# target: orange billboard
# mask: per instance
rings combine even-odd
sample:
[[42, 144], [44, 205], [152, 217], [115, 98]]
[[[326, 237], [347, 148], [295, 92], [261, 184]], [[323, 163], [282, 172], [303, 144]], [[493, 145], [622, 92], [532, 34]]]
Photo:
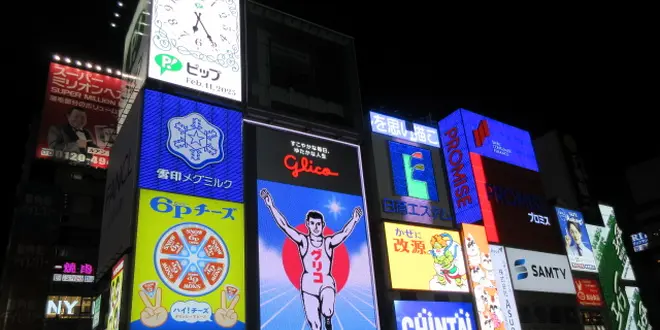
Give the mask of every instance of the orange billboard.
[[475, 303], [479, 317], [480, 329], [485, 330], [505, 330], [505, 322], [503, 314], [501, 310], [498, 293], [490, 250], [484, 226], [468, 224], [462, 224], [464, 253], [469, 276], [469, 281], [475, 299]]

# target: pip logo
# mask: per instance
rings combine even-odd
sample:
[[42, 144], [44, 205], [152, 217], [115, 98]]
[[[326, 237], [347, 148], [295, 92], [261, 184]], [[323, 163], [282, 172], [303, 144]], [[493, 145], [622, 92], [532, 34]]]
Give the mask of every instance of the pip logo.
[[475, 145], [476, 147], [480, 147], [484, 145], [483, 144], [486, 138], [490, 136], [490, 133], [488, 123], [486, 119], [482, 119], [479, 123], [477, 129], [473, 130], [473, 134]]
[[390, 158], [395, 195], [404, 196], [427, 200], [438, 201], [438, 195], [430, 150], [393, 141], [389, 141]]
[[514, 261], [514, 270], [516, 271], [517, 275], [517, 280], [522, 280], [527, 278], [528, 276], [528, 271], [526, 266], [525, 265], [526, 260], [524, 259], [518, 259]]

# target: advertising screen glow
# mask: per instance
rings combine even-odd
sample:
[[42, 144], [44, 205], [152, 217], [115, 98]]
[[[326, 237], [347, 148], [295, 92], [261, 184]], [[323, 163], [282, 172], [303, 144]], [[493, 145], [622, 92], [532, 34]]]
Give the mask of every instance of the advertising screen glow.
[[410, 301], [394, 300], [394, 306], [397, 330], [420, 330], [424, 329], [447, 330], [477, 330], [472, 304], [465, 302], [449, 302], [427, 301]]
[[358, 148], [309, 136], [253, 126], [257, 137], [257, 202], [259, 249], [259, 264], [261, 329], [340, 328], [373, 329], [378, 327], [377, 308], [373, 283], [368, 225], [362, 189], [362, 180]]
[[136, 269], [134, 275], [130, 330], [154, 329], [245, 329], [244, 276], [244, 216], [242, 204], [163, 192], [141, 189], [139, 204], [136, 254]]
[[123, 291], [123, 280], [125, 259], [123, 256], [115, 265], [112, 269], [112, 272], [110, 288], [110, 303], [106, 328], [108, 330], [119, 330], [121, 311]]
[[241, 39], [240, 1], [234, 0], [208, 2], [186, 1], [154, 0], [153, 5], [151, 27], [151, 41], [150, 45], [148, 74], [150, 78], [236, 101], [242, 101]]
[[594, 272], [598, 272], [595, 261], [592, 246], [589, 238], [584, 219], [581, 212], [556, 207], [557, 216], [562, 235], [572, 270], [581, 271]]
[[490, 244], [490, 255], [492, 259], [493, 267], [495, 274], [495, 281], [497, 286], [500, 303], [506, 324], [506, 330], [521, 330], [520, 319], [517, 308], [516, 301], [511, 279], [504, 247]]
[[460, 292], [469, 292], [468, 279], [459, 235], [456, 231], [385, 222], [384, 226], [392, 288], [397, 289], [429, 291]]
[[628, 300], [629, 311], [628, 312], [626, 329], [634, 330], [651, 330], [652, 328], [649, 322], [648, 317], [648, 310], [644, 305], [641, 299], [639, 288], [631, 286], [626, 286], [625, 290]]
[[242, 115], [238, 112], [150, 90], [145, 89], [141, 157], [139, 172], [139, 187], [175, 193], [236, 202], [243, 202], [243, 181]]
[[514, 290], [541, 292], [545, 292], [575, 294], [575, 289], [571, 272], [566, 256], [511, 248], [506, 248], [506, 254], [508, 258], [509, 267], [513, 281]]
[[438, 135], [438, 131], [434, 128], [412, 122], [412, 131], [408, 130], [405, 120], [370, 111], [370, 119], [372, 132], [382, 134], [412, 142], [418, 143], [438, 148], [440, 148], [440, 144]]
[[601, 297], [600, 289], [600, 285], [598, 281], [590, 279], [576, 278], [574, 280], [577, 295], [576, 293], [578, 303], [582, 306], [602, 307], [603, 303]]
[[484, 227], [482, 226], [467, 224], [462, 224], [463, 238], [463, 246], [466, 258], [470, 283], [472, 288], [479, 319], [480, 329], [485, 330], [504, 330], [506, 325], [499, 297], [495, 271]]
[[637, 232], [639, 233], [631, 234], [631, 239], [633, 247], [634, 252], [640, 252], [645, 250], [649, 248], [649, 243], [648, 236], [643, 232]]
[[92, 329], [96, 329], [98, 326], [100, 322], [101, 308], [101, 302], [102, 296], [100, 295], [93, 301], [92, 312]]

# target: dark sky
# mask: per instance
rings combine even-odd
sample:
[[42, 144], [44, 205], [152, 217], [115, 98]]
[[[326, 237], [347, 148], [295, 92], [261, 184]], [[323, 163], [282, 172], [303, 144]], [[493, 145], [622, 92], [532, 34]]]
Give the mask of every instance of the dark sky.
[[[535, 138], [556, 127], [575, 135], [600, 194], [607, 201], [622, 193], [621, 185], [615, 183], [625, 167], [659, 153], [655, 136], [660, 127], [653, 115], [657, 110], [656, 94], [658, 90], [656, 40], [651, 27], [650, 9], [596, 6], [587, 8], [546, 7], [488, 8], [451, 8], [435, 1], [424, 5], [412, 2], [296, 1], [269, 0], [265, 4], [355, 37], [364, 107], [383, 106], [421, 116], [432, 112], [437, 119], [461, 106], [530, 131]], [[126, 9], [135, 7], [136, 0], [127, 0], [123, 9], [118, 9], [116, 1], [102, 0], [91, 1], [69, 0], [60, 2], [44, 1], [34, 8], [12, 10], [19, 16], [29, 14], [31, 23], [3, 21], [9, 31], [29, 29], [27, 33], [8, 33], [17, 46], [10, 50], [10, 69], [18, 87], [7, 100], [18, 97], [23, 105], [4, 107], [11, 110], [11, 121], [28, 124], [30, 114], [41, 110], [46, 79], [48, 55], [56, 52], [91, 60], [116, 67], [120, 66], [126, 22], [132, 14]], [[28, 125], [18, 124], [11, 138], [11, 167], [19, 171]], [[124, 17], [123, 26], [111, 29], [109, 22], [115, 10]], [[13, 184], [5, 188], [13, 191]]]

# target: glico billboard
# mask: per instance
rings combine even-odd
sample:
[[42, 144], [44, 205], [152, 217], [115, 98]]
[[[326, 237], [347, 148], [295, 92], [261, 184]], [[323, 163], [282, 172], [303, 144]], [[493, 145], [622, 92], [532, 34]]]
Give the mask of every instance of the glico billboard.
[[[483, 222], [489, 242], [527, 249], [555, 253], [565, 253], [564, 249], [557, 239], [557, 234], [555, 212], [547, 204], [543, 191], [540, 175], [537, 171], [530, 139], [526, 132], [483, 117], [478, 117], [470, 112], [460, 109], [441, 121], [439, 125], [449, 184], [450, 194], [453, 200], [457, 223], [472, 223]], [[508, 156], [486, 152], [473, 146], [484, 146], [485, 142], [506, 146]], [[517, 145], [512, 142], [511, 136], [518, 136]], [[481, 124], [471, 125], [477, 118], [481, 118]], [[517, 234], [524, 231], [525, 235]], [[472, 134], [467, 134], [469, 129]]]
[[410, 127], [404, 120], [371, 111], [370, 116], [372, 134], [371, 134], [373, 161], [378, 191], [378, 202], [380, 206], [380, 218], [444, 226], [451, 226], [452, 216], [449, 205], [448, 191], [443, 178], [443, 167], [440, 153], [438, 132], [436, 128], [426, 126], [414, 123]]

